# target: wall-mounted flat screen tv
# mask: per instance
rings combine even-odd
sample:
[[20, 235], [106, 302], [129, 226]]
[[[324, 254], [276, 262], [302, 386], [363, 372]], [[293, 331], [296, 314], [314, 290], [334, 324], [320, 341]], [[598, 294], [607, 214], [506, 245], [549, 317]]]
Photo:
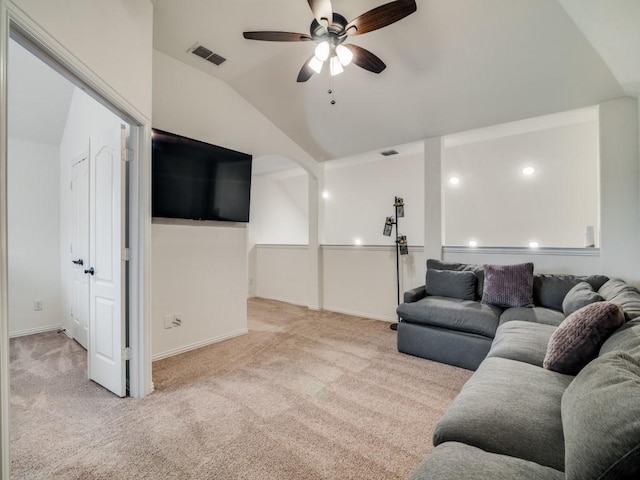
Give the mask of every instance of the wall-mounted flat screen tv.
[[163, 131], [153, 128], [152, 139], [152, 216], [177, 219], [208, 220], [236, 222], [249, 222], [252, 160], [253, 156]]

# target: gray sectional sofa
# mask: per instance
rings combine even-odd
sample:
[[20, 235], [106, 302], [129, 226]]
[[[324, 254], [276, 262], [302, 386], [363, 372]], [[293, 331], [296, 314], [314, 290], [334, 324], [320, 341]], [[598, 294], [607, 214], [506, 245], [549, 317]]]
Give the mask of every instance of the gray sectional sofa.
[[[420, 338], [426, 338], [432, 333], [447, 342], [446, 348], [430, 340], [426, 349], [417, 342], [407, 342], [415, 352], [461, 364], [470, 359], [461, 351], [457, 355], [441, 352], [471, 345], [489, 343], [488, 351], [483, 355], [480, 347], [472, 356], [470, 366], [481, 356], [477, 369], [438, 424], [433, 437], [434, 448], [412, 474], [411, 480], [526, 479], [612, 480], [640, 478], [640, 291], [619, 280], [609, 280], [602, 277], [576, 277], [560, 275], [537, 276], [536, 306], [525, 309], [495, 311], [495, 332], [471, 326], [474, 322], [459, 312], [464, 306], [483, 313], [476, 318], [491, 318], [485, 310], [453, 300], [447, 312], [449, 323], [426, 314], [406, 322], [404, 315], [398, 327], [413, 325], [405, 334], [417, 331]], [[592, 301], [610, 300], [624, 309], [624, 324], [599, 345], [595, 357], [574, 376], [542, 368], [549, 342], [564, 317], [563, 308], [580, 310], [580, 305], [571, 305], [578, 283], [585, 280], [594, 288]], [[423, 303], [427, 309], [436, 306], [432, 314], [442, 311], [445, 297], [424, 302], [428, 296], [410, 303]], [[436, 347], [436, 354], [428, 349]]]
[[[404, 293], [404, 303], [398, 307], [397, 312], [401, 320], [398, 324], [397, 335], [397, 345], [400, 352], [472, 370], [476, 369], [488, 353], [499, 326], [514, 319], [557, 326], [564, 320], [563, 301], [566, 294], [578, 283], [587, 282], [597, 291], [610, 279], [606, 276], [596, 275], [584, 277], [560, 274], [535, 274], [533, 281], [533, 308], [507, 308], [481, 303], [484, 280], [483, 266], [455, 263], [447, 263], [431, 259], [427, 263], [426, 284]], [[467, 272], [473, 278], [457, 275], [453, 280], [431, 273], [442, 272]], [[469, 289], [469, 284], [475, 286], [472, 293]]]

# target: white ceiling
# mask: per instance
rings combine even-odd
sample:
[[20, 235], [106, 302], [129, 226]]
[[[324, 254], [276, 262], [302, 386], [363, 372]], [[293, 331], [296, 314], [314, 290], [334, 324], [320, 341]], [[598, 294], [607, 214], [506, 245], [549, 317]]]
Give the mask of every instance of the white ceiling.
[[636, 0], [559, 0], [562, 5], [572, 18], [607, 64], [627, 94], [634, 96], [640, 96], [640, 1]]
[[[388, 64], [385, 71], [378, 76], [352, 65], [332, 82], [324, 72], [301, 84], [295, 82], [298, 72], [313, 51], [314, 43], [281, 43], [244, 40], [241, 32], [249, 30], [277, 30], [307, 33], [313, 17], [306, 0], [236, 0], [229, 2], [210, 0], [152, 0], [154, 7], [154, 48], [228, 83], [311, 155], [321, 161], [495, 124], [588, 106], [625, 95], [623, 90], [609, 68], [558, 0], [417, 0], [417, 12], [387, 28], [354, 37], [349, 41], [372, 51]], [[333, 0], [333, 9], [350, 19], [382, 4], [386, 0]], [[196, 42], [229, 59], [219, 68], [187, 52]], [[621, 0], [591, 0], [614, 10], [629, 2]], [[327, 91], [333, 87], [337, 104], [332, 106]]]
[[30, 141], [55, 145], [59, 145], [66, 122], [74, 87], [70, 82], [14, 41], [9, 42], [8, 95], [8, 136]]

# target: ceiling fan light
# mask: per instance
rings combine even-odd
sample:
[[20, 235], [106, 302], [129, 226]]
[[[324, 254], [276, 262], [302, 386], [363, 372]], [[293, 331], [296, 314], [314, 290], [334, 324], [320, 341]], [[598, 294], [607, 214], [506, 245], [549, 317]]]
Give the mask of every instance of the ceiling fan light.
[[329, 57], [330, 51], [330, 46], [328, 42], [327, 41], [323, 41], [316, 46], [315, 51], [315, 56], [318, 60], [322, 62], [326, 61]]
[[308, 65], [313, 71], [319, 74], [322, 70], [324, 63], [316, 57], [315, 56], [309, 61]]
[[339, 74], [343, 72], [345, 70], [344, 69], [338, 57], [337, 56], [333, 56], [330, 60], [330, 70], [331, 76], [334, 76]]
[[338, 45], [336, 48], [336, 53], [338, 58], [343, 66], [346, 66], [350, 64], [353, 58], [353, 54], [350, 49], [342, 45]]

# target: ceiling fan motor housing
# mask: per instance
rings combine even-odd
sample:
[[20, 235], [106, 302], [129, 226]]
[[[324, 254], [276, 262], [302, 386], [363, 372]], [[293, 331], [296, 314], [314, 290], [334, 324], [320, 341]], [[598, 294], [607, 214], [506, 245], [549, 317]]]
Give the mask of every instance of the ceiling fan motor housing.
[[320, 23], [315, 18], [312, 22], [310, 28], [310, 35], [315, 40], [326, 40], [335, 46], [339, 45], [345, 41], [347, 35], [346, 34], [345, 28], [348, 23], [347, 19], [343, 16], [337, 13], [333, 13], [333, 22], [326, 27]]

